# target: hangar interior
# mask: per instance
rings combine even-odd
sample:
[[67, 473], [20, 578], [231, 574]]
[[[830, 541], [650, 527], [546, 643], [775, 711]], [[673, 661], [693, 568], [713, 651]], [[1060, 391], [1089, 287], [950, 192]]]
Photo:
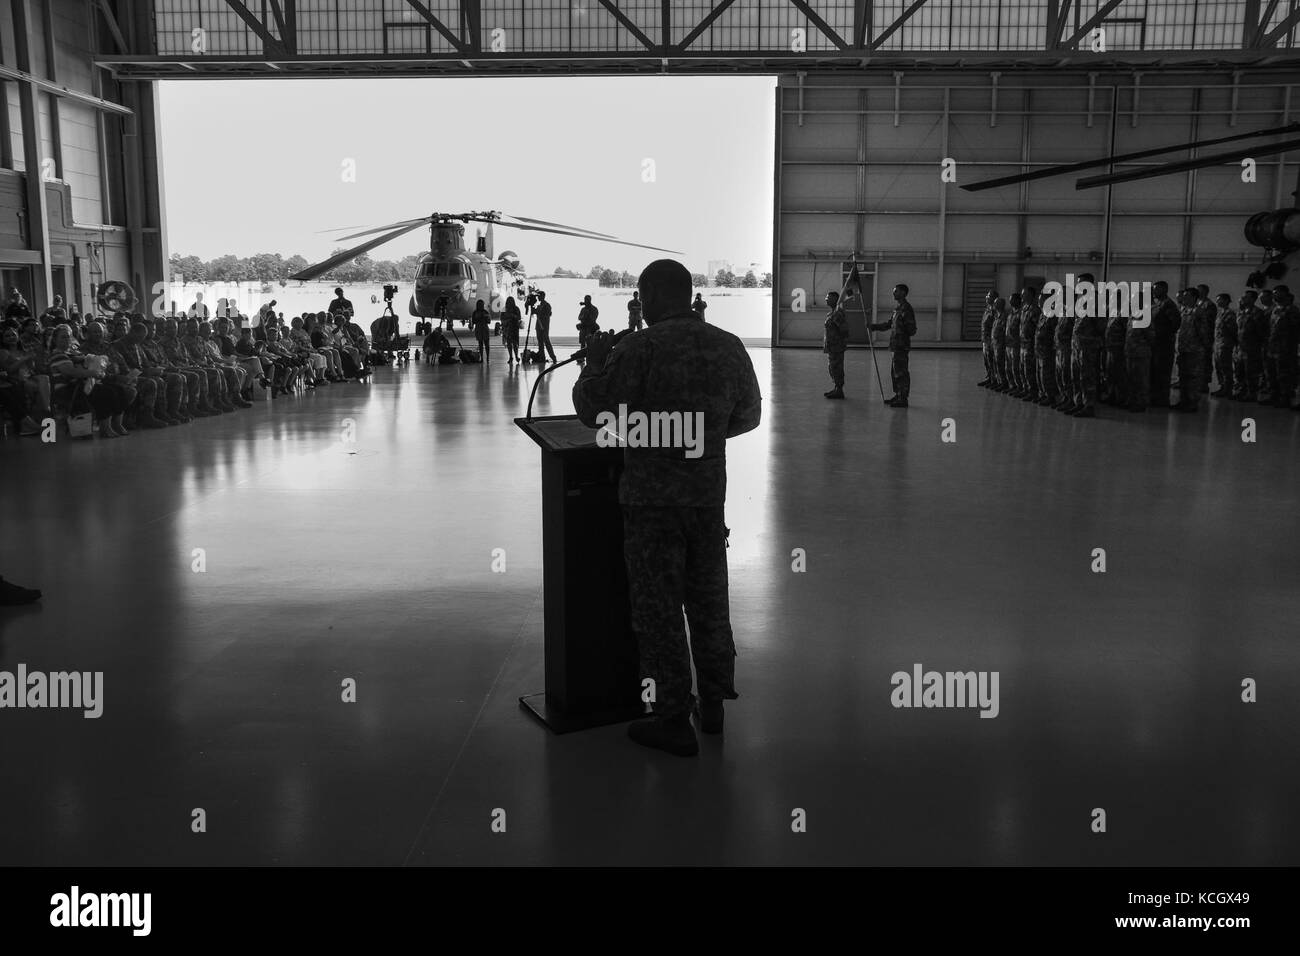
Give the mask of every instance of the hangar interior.
[[[776, 344], [820, 344], [822, 316], [816, 307], [854, 259], [873, 280], [875, 311], [889, 314], [891, 287], [905, 282], [918, 315], [918, 344], [978, 342], [984, 294], [990, 287], [1009, 292], [1086, 272], [1108, 281], [1168, 281], [1172, 289], [1205, 282], [1215, 289], [1239, 289], [1262, 256], [1243, 240], [1243, 225], [1252, 214], [1294, 205], [1297, 167], [1283, 156], [1259, 157], [1252, 182], [1243, 182], [1241, 167], [1223, 165], [1108, 187], [1076, 191], [1073, 176], [1061, 176], [971, 194], [942, 181], [943, 159], [956, 160], [956, 185], [1054, 165], [1075, 163], [1291, 123], [1294, 74], [1277, 77], [1222, 68], [1191, 73], [1046, 70], [1022, 74], [935, 71], [854, 78], [837, 75], [782, 76], [778, 90], [776, 250], [782, 295], [774, 301]], [[794, 312], [793, 289], [817, 290], [815, 307], [802, 314]], [[853, 328], [855, 343], [866, 343], [861, 318]]]
[[[765, 401], [763, 426], [730, 447], [731, 593], [741, 697], [728, 711], [727, 733], [691, 762], [633, 749], [619, 726], [554, 737], [519, 711], [518, 697], [542, 688], [541, 538], [535, 489], [480, 508], [425, 506], [432, 489], [473, 489], [495, 476], [535, 476], [538, 454], [513, 428], [532, 382], [494, 368], [382, 370], [364, 390], [331, 390], [120, 442], [2, 443], [0, 569], [45, 589], [42, 605], [0, 612], [0, 667], [74, 668], [106, 675], [104, 717], [9, 711], [0, 741], [0, 859], [12, 864], [803, 864], [1294, 865], [1299, 699], [1293, 544], [1277, 532], [1295, 512], [1300, 415], [1260, 408], [1258, 443], [1241, 442], [1241, 412], [1220, 402], [1205, 415], [1078, 421], [977, 390], [971, 309], [986, 287], [1079, 270], [1239, 290], [1259, 255], [1240, 238], [1245, 216], [1290, 204], [1297, 163], [1285, 154], [1261, 159], [1253, 186], [1228, 167], [1083, 193], [1062, 179], [969, 196], [939, 178], [942, 158], [957, 160], [957, 181], [1292, 120], [1300, 8], [1291, 3], [1194, 0], [425, 0], [0, 0], [6, 126], [0, 136], [0, 268], [40, 312], [57, 292], [85, 300], [99, 279], [126, 277], [138, 291], [168, 278], [155, 91], [157, 81], [305, 77], [757, 72], [776, 75], [773, 345], [753, 353]], [[875, 401], [867, 351], [849, 355], [850, 402], [824, 403], [819, 308], [791, 310], [794, 289], [826, 290], [854, 257], [870, 266], [877, 314], [898, 280], [912, 286], [921, 330], [913, 362], [913, 407], [903, 415]], [[914, 664], [1000, 671], [1005, 698], [995, 721], [968, 711], [904, 712], [889, 705], [889, 674]], [[539, 392], [539, 414], [569, 413], [570, 367]], [[1268, 689], [1254, 708], [1238, 698], [1245, 677]], [[338, 422], [358, 424], [358, 446], [340, 447]], [[357, 703], [340, 705], [339, 680], [358, 679]], [[1108, 550], [1110, 573], [1088, 573], [1095, 547]], [[1089, 829], [1093, 808], [1110, 812], [1109, 835]], [[495, 548], [510, 553], [509, 574], [490, 570]], [[377, 486], [411, 507], [376, 507]], [[807, 833], [790, 832], [794, 808], [808, 811]], [[791, 573], [794, 548], [807, 553], [808, 573]], [[1096, 28], [1108, 31], [1104, 53], [1088, 48]], [[491, 829], [495, 809], [509, 812], [507, 833]], [[195, 808], [207, 811], [207, 834], [191, 829]], [[943, 420], [955, 421], [956, 442], [939, 441]]]

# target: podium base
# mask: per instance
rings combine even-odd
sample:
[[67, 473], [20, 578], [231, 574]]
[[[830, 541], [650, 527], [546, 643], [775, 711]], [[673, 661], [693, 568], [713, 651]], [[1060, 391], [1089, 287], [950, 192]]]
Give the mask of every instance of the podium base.
[[647, 715], [644, 706], [640, 704], [608, 710], [573, 714], [564, 712], [547, 702], [545, 692], [519, 697], [520, 707], [530, 713], [557, 735], [631, 721]]

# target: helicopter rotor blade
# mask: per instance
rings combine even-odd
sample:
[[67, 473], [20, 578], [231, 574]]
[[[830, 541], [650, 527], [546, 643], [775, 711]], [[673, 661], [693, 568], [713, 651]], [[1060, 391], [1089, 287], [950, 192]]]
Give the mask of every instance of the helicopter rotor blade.
[[1124, 154], [1117, 154], [1077, 163], [1050, 166], [1029, 172], [986, 180], [960, 186], [963, 190], [973, 192], [1068, 174], [1094, 168], [1148, 158], [1164, 154], [1258, 137], [1300, 131], [1300, 124], [1292, 124], [1228, 136], [1154, 148]]
[[406, 234], [424, 224], [427, 219], [421, 219], [402, 226], [376, 238], [336, 254], [289, 277], [294, 280], [305, 281], [314, 279], [372, 249]]
[[583, 233], [602, 238], [609, 239], [614, 239], [614, 236], [579, 227], [575, 227], [548, 221], [533, 219], [526, 217], [503, 214], [507, 218], [520, 222], [540, 226], [548, 226]]
[[1076, 190], [1080, 190], [1140, 180], [1193, 170], [1226, 163], [1235, 163], [1247, 157], [1266, 156], [1293, 151], [1300, 146], [1300, 138], [1276, 143], [1239, 148], [1235, 150], [1198, 157], [1193, 159], [1125, 172], [1083, 178], [1076, 182]]
[[491, 211], [483, 213], [472, 213], [458, 218], [469, 220], [487, 222], [507, 227], [524, 228], [550, 227], [560, 230], [564, 230], [568, 234], [586, 236], [594, 239], [611, 240], [617, 241], [615, 236], [583, 228], [557, 223]]
[[541, 226], [526, 225], [521, 223], [512, 223], [498, 222], [497, 224], [507, 228], [531, 231], [537, 231], [601, 242], [605, 242], [669, 253], [677, 255], [683, 255], [680, 251], [631, 242], [614, 238]]
[[425, 216], [420, 218], [393, 223], [369, 229], [349, 235], [338, 237], [338, 241], [346, 241], [401, 227], [412, 226], [429, 222], [431, 217]]

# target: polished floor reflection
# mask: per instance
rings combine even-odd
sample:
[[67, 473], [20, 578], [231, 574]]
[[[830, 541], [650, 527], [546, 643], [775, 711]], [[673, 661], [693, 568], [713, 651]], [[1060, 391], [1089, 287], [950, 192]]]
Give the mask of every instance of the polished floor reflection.
[[[1300, 864], [1300, 659], [1296, 505], [1300, 414], [1214, 401], [1196, 417], [1164, 412], [1077, 420], [976, 388], [976, 353], [914, 352], [911, 409], [882, 407], [867, 354], [850, 355], [847, 402], [826, 402], [824, 357], [812, 351], [753, 351], [766, 399], [763, 427], [731, 444], [729, 520], [740, 699], [728, 707], [726, 740], [707, 738], [693, 761], [639, 750], [618, 726], [555, 738], [518, 709], [517, 697], [542, 690], [538, 449], [514, 427], [536, 373], [464, 366], [380, 371], [372, 385], [335, 386], [208, 421], [110, 442], [0, 445], [0, 574], [46, 591], [41, 607], [0, 610], [0, 670], [104, 672], [104, 716], [94, 721], [68, 710], [0, 709], [0, 864]], [[982, 720], [975, 709], [894, 709], [891, 674], [923, 668], [1000, 673], [999, 716]], [[568, 413], [572, 368], [541, 387], [536, 414]], [[1257, 441], [1242, 442], [1242, 417], [1255, 418]], [[1243, 680], [1256, 681], [1258, 703], [1241, 702]], [[794, 810], [806, 811], [807, 833], [791, 832]], [[1106, 833], [1092, 832], [1094, 808], [1106, 810]], [[191, 832], [195, 808], [205, 811], [207, 833]], [[1106, 573], [1092, 573], [1094, 549], [1105, 549]], [[490, 569], [496, 548], [505, 549], [506, 573]], [[956, 442], [941, 442], [942, 420], [952, 419]], [[506, 833], [492, 832], [495, 810], [505, 810]], [[340, 700], [350, 677], [357, 702]]]

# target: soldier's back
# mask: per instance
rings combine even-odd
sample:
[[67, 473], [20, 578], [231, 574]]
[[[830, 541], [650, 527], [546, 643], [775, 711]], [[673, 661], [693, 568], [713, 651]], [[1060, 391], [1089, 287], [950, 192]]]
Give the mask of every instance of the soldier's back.
[[628, 448], [622, 491], [625, 503], [670, 503], [701, 506], [721, 504], [725, 494], [725, 443], [735, 411], [757, 399], [757, 380], [746, 348], [738, 337], [689, 313], [657, 322], [620, 344], [620, 362], [634, 380], [633, 390], [640, 398], [628, 412], [639, 411], [651, 415], [680, 413], [682, 423], [699, 421], [704, 428], [698, 453], [687, 454], [680, 448]]

